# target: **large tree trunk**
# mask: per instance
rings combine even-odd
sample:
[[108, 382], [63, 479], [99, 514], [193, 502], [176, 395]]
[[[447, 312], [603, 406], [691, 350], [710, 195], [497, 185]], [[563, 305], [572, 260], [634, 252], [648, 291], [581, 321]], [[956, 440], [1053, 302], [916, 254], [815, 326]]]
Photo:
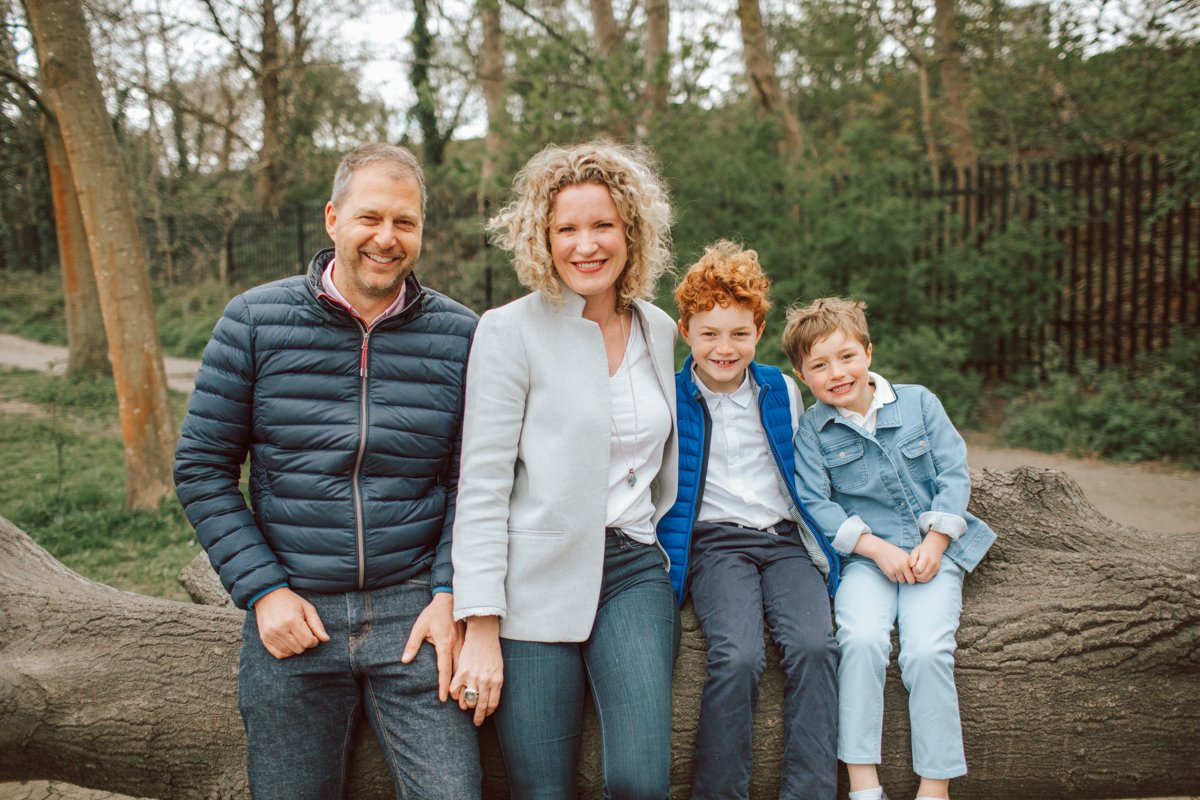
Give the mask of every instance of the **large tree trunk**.
[[27, 8], [44, 81], [45, 94], [59, 124], [81, 210], [98, 289], [120, 409], [126, 464], [126, 506], [138, 509], [154, 508], [163, 497], [173, 494], [171, 472], [176, 434], [168, 399], [166, 377], [150, 289], [146, 253], [137, 222], [133, 201], [97, 75], [80, 0], [28, 0]]
[[[971, 774], [954, 785], [959, 800], [1149, 797], [1200, 793], [1200, 761], [1194, 757], [1200, 713], [1200, 538], [1159, 535], [1120, 527], [1095, 511], [1062, 473], [1024, 469], [1007, 473], [983, 472], [972, 509], [994, 525], [1001, 536], [983, 566], [967, 579], [957, 672]], [[234, 609], [174, 603], [128, 594], [86, 580], [64, 568], [7, 521], [0, 519], [0, 704], [6, 724], [0, 727], [0, 780], [53, 779], [134, 795], [182, 800], [246, 797], [242, 731], [236, 708], [236, 669], [241, 614]], [[706, 652], [697, 621], [688, 606], [674, 685], [673, 795], [687, 796]], [[754, 798], [777, 797], [781, 746], [781, 675], [772, 656], [762, 687], [755, 732]], [[904, 693], [894, 673], [889, 679], [882, 779], [894, 797], [913, 796]], [[359, 747], [352, 798], [392, 797], [375, 746]], [[599, 764], [595, 720], [587, 719], [580, 796], [599, 797]], [[493, 733], [485, 725], [483, 742], [487, 798], [507, 798]]]
[[50, 185], [55, 214], [55, 224], [64, 295], [64, 304], [68, 342], [67, 374], [101, 375], [110, 373], [104, 327], [96, 281], [88, 248], [87, 238], [67, 156], [58, 125], [51, 117], [42, 116], [41, 130], [49, 171]]
[[969, 84], [963, 67], [955, 0], [935, 0], [935, 14], [936, 56], [938, 63], [943, 95], [943, 114], [950, 136], [951, 155], [955, 168], [960, 171], [974, 166], [978, 159], [978, 151], [974, 143], [968, 110]]
[[764, 113], [778, 117], [783, 127], [783, 136], [779, 146], [784, 154], [793, 156], [800, 155], [805, 143], [798, 115], [787, 103], [777, 77], [774, 57], [770, 51], [758, 0], [738, 0], [738, 16], [742, 33], [744, 61], [751, 92], [757, 104]]

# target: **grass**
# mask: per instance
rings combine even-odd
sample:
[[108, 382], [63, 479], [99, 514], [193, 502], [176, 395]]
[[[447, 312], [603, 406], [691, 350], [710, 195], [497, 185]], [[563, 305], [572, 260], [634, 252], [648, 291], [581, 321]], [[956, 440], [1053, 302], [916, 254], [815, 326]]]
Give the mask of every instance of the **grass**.
[[[207, 281], [198, 285], [154, 286], [154, 299], [161, 343], [165, 354], [171, 356], [199, 358], [216, 322], [229, 299], [236, 295], [240, 289], [225, 286], [215, 281]], [[67, 344], [65, 316], [61, 280], [57, 273], [31, 273], [24, 273], [6, 287], [6, 301], [0, 308], [0, 331], [49, 344], [63, 345]]]
[[[111, 380], [75, 380], [19, 371], [0, 372], [0, 403], [5, 404], [0, 436], [0, 513], [22, 528], [66, 566], [90, 578], [121, 589], [181, 601], [189, 600], [177, 579], [179, 570], [199, 552], [195, 537], [175, 499], [170, 498], [155, 512], [124, 511], [124, 466], [115, 395]], [[182, 416], [182, 398], [174, 397], [177, 412]]]

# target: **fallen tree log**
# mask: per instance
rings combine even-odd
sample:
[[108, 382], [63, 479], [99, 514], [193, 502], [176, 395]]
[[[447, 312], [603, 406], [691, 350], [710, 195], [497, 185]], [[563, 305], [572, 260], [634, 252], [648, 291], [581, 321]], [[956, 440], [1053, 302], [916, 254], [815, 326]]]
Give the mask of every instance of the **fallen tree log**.
[[[977, 474], [973, 511], [991, 522], [1001, 536], [983, 566], [968, 578], [957, 670], [971, 775], [955, 784], [955, 798], [1105, 798], [1197, 794], [1200, 785], [1200, 536], [1172, 536], [1125, 529], [1101, 516], [1061, 472], [1024, 469]], [[6, 520], [0, 523], [0, 780], [54, 779], [124, 794], [176, 800], [246, 798], [243, 733], [236, 709], [236, 668], [241, 613], [229, 608], [175, 603], [130, 594], [88, 581], [63, 567]], [[688, 794], [705, 645], [689, 607], [675, 681], [672, 781], [675, 797]], [[772, 662], [763, 683], [756, 723], [753, 798], [777, 797], [781, 736], [781, 675]], [[882, 777], [892, 796], [912, 796], [905, 693], [894, 673], [889, 682]], [[388, 798], [393, 792], [366, 726], [360, 732], [351, 798]], [[580, 779], [581, 797], [599, 797], [595, 720], [588, 720]], [[494, 738], [485, 726], [483, 741], [487, 798], [507, 797]]]

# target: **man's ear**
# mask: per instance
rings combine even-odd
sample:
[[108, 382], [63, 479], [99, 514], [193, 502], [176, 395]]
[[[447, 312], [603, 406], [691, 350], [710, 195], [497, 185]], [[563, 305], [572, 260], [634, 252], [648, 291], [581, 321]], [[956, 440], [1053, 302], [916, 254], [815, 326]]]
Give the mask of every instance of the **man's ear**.
[[327, 202], [325, 209], [325, 224], [327, 233], [331, 239], [337, 241], [334, 233], [336, 226], [336, 219], [337, 215], [335, 207], [331, 202]]

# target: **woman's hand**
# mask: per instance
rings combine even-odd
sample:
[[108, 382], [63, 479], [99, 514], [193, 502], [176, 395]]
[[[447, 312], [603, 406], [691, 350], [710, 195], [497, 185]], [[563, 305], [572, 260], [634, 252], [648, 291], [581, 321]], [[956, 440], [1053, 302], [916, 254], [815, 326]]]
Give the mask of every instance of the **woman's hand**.
[[[495, 616], [468, 617], [465, 639], [457, 660], [457, 667], [450, 685], [450, 694], [459, 704], [463, 710], [474, 710], [473, 722], [477, 727], [498, 708], [503, 680], [503, 661], [499, 638], [499, 618]], [[479, 694], [474, 703], [468, 702], [467, 689], [474, 689]]]

